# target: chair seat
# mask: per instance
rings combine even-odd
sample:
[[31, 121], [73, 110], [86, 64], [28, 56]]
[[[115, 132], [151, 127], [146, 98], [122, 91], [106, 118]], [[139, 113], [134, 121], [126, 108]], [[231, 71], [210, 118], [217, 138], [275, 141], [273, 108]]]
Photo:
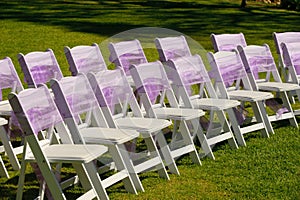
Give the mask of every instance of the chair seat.
[[11, 114], [12, 109], [8, 101], [6, 99], [5, 101], [1, 101], [0, 104], [0, 115], [5, 116], [10, 116]]
[[[43, 148], [43, 150], [47, 158], [48, 158], [49, 162], [54, 162], [73, 163], [87, 163], [91, 161], [96, 159], [108, 151], [107, 147], [100, 145], [92, 145], [70, 144], [54, 144], [56, 145], [51, 145]], [[30, 155], [27, 155], [27, 159], [32, 160], [30, 159], [34, 160], [34, 156], [30, 153]]]
[[148, 134], [160, 131], [161, 129], [166, 128], [172, 124], [172, 122], [162, 119], [142, 118], [130, 117], [126, 117], [128, 118], [122, 118], [116, 119], [117, 126], [122, 129], [128, 129], [135, 130], [141, 133], [146, 133]]
[[179, 120], [189, 120], [201, 117], [202, 116], [206, 113], [199, 109], [195, 109], [177, 108], [155, 108], [154, 111], [158, 118], [168, 119]]
[[259, 101], [270, 99], [274, 97], [272, 93], [266, 92], [257, 91], [241, 90], [237, 90], [233, 91], [229, 91], [228, 94], [231, 100], [232, 99], [242, 101], [254, 102]]
[[300, 86], [296, 84], [287, 83], [275, 82], [260, 82], [262, 83], [257, 83], [259, 90], [270, 91], [280, 92], [287, 91], [297, 90], [300, 89]]
[[222, 99], [204, 98], [200, 98], [202, 99], [195, 99], [191, 100], [192, 103], [195, 108], [199, 108], [205, 110], [213, 110], [218, 111], [227, 109], [241, 105], [240, 104], [240, 102], [234, 100]]
[[107, 128], [91, 127], [89, 128], [85, 128], [80, 130], [81, 135], [82, 135], [86, 143], [95, 144], [105, 144], [109, 145], [114, 144], [121, 144], [127, 142], [136, 138], [139, 136], [139, 132], [132, 130], [124, 130], [112, 128]]
[[3, 118], [0, 118], [0, 126], [7, 124], [7, 120]]

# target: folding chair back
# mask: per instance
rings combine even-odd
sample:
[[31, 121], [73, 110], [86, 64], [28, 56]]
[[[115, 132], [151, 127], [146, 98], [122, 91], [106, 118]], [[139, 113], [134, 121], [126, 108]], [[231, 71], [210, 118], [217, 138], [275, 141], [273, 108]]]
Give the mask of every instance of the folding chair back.
[[129, 70], [133, 71], [131, 73], [135, 82], [137, 92], [140, 94], [147, 94], [150, 100], [151, 104], [155, 104], [157, 101], [158, 96], [161, 96], [160, 100], [160, 104], [163, 105], [164, 103], [164, 94], [165, 96], [167, 89], [169, 92], [171, 88], [168, 82], [168, 80], [167, 76], [164, 71], [162, 65], [158, 60], [157, 62], [147, 63], [138, 65], [138, 67], [133, 67]]
[[19, 92], [24, 89], [13, 64], [10, 58], [9, 57], [3, 58], [5, 59], [0, 60], [0, 99], [2, 102], [2, 90], [5, 89], [11, 89], [12, 92]]
[[38, 84], [46, 83], [50, 81], [51, 78], [61, 79], [63, 76], [53, 52], [50, 48], [44, 52], [32, 52], [25, 55], [21, 53], [18, 54], [18, 60], [24, 74], [25, 81], [28, 85], [30, 87], [37, 87]]
[[222, 51], [232, 51], [236, 49], [238, 45], [241, 45], [242, 47], [246, 47], [247, 45], [245, 38], [242, 32], [238, 34], [211, 34], [211, 39], [213, 46], [215, 52]]
[[[279, 74], [277, 70], [275, 62], [269, 47], [266, 43], [265, 45], [261, 46], [254, 45], [250, 45], [246, 47], [238, 46], [238, 50], [239, 52], [247, 73], [248, 73], [252, 74], [254, 79], [258, 81], [260, 81], [259, 79], [263, 79], [262, 81], [269, 82], [272, 78], [277, 82], [282, 82]], [[256, 90], [258, 90], [256, 86], [252, 85], [255, 89]], [[250, 81], [252, 80], [250, 77]]]
[[129, 72], [130, 65], [135, 64], [147, 63], [148, 62], [141, 45], [139, 41], [140, 40], [134, 39], [136, 40], [117, 42], [119, 43], [110, 43], [109, 46], [110, 56], [109, 60], [115, 64], [115, 66], [119, 66], [123, 68], [127, 76], [130, 76], [130, 70]]
[[283, 50], [281, 44], [284, 43], [299, 43], [300, 41], [300, 32], [285, 32], [279, 33], [273, 32], [273, 36], [277, 54], [278, 54], [278, 67], [280, 68], [286, 82], [290, 82], [291, 76], [291, 72], [289, 71], [288, 70], [286, 65], [285, 64], [283, 56]]
[[300, 46], [300, 42], [296, 42], [294, 43], [283, 43], [281, 44], [282, 50], [283, 60], [285, 65], [289, 70], [291, 77], [291, 81], [296, 84], [300, 85]]
[[6, 57], [0, 61], [0, 115], [9, 118], [8, 129], [7, 133], [4, 128], [0, 132], [0, 137], [6, 153], [14, 170], [19, 170], [20, 166], [19, 162], [16, 156], [22, 153], [22, 145], [14, 148], [10, 141], [10, 137], [13, 137], [14, 134], [12, 130], [13, 128], [17, 131], [21, 131], [18, 123], [14, 116], [11, 115], [12, 110], [10, 106], [8, 101], [2, 99], [3, 90], [9, 89], [11, 93], [12, 91], [17, 93], [23, 90], [23, 87], [18, 75], [10, 58]]
[[174, 59], [178, 57], [191, 56], [191, 53], [186, 40], [184, 36], [180, 35], [182, 36], [174, 37], [156, 38], [155, 41], [156, 49], [158, 50], [159, 56], [160, 61], [165, 62], [171, 59]]
[[88, 46], [82, 45], [71, 48], [67, 46], [64, 49], [65, 55], [69, 64], [69, 68], [73, 76], [75, 76], [79, 73], [83, 73], [86, 74], [89, 72], [96, 72], [107, 69], [107, 67], [99, 47], [96, 43], [95, 43], [90, 46]]
[[235, 52], [220, 51], [213, 54], [212, 53], [208, 53], [208, 58], [211, 66], [213, 67], [209, 74], [211, 78], [215, 81], [216, 88], [214, 89], [221, 89], [217, 92], [220, 92], [222, 98], [229, 98], [228, 94], [226, 93], [227, 89], [233, 89], [238, 90], [241, 88], [249, 90], [252, 90], [247, 74], [244, 68], [244, 66], [239, 55]]
[[[65, 199], [62, 189], [53, 172], [50, 163], [62, 163], [64, 162], [73, 164], [74, 168], [78, 171], [78, 175], [84, 188], [89, 191], [87, 194], [91, 198], [100, 198], [109, 199], [105, 191], [92, 161], [101, 155], [106, 151], [106, 147], [94, 146], [74, 145], [70, 135], [63, 123], [63, 121], [47, 87], [44, 85], [35, 89], [28, 89], [21, 92], [17, 95], [13, 93], [9, 95], [9, 100], [14, 112], [20, 123], [25, 135], [26, 142], [29, 146], [29, 148], [25, 145], [23, 156], [21, 172], [18, 185], [17, 199], [22, 199], [22, 192], [24, 184], [26, 166], [26, 162], [37, 161], [38, 166], [47, 185], [54, 199]], [[45, 136], [45, 140], [41, 140], [36, 136], [42, 132], [45, 132], [40, 135]], [[64, 144], [50, 144], [55, 141], [58, 142], [61, 140]], [[56, 135], [55, 129], [59, 134], [59, 139]]]

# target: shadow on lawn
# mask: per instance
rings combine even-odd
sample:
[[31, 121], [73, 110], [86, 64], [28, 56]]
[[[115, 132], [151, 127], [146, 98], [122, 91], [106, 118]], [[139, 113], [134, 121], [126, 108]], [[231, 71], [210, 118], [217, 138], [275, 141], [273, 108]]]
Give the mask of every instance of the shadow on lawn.
[[[213, 32], [216, 33], [226, 32], [230, 33], [235, 32], [240, 32], [244, 30], [253, 32], [260, 31], [264, 31], [269, 35], [268, 39], [270, 39], [270, 34], [274, 31], [278, 32], [282, 29], [289, 31], [294, 28], [298, 30], [300, 25], [295, 21], [299, 19], [299, 13], [292, 12], [288, 15], [284, 12], [276, 10], [261, 6], [256, 6], [252, 8], [242, 9], [239, 8], [239, 3], [223, 2], [204, 1], [184, 2], [158, 1], [159, 0], [147, 1], [121, 1], [56, 1], [34, 0], [32, 1], [13, 1], [1, 2], [0, 19], [11, 19], [19, 21], [33, 22], [45, 25], [51, 25], [62, 26], [72, 31], [92, 33], [108, 36], [127, 30], [139, 27], [147, 27], [151, 26], [168, 28], [183, 32], [186, 34], [196, 34], [196, 33], [208, 35]], [[282, 24], [282, 27], [278, 27], [277, 24]], [[264, 20], [263, 26], [261, 25]]]

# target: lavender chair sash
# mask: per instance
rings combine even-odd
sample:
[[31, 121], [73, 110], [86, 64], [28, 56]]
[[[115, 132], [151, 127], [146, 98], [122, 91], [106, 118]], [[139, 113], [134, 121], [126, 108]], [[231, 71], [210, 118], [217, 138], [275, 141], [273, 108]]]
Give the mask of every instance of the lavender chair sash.
[[130, 70], [129, 72], [130, 65], [137, 65], [142, 63], [146, 63], [147, 61], [142, 52], [137, 52], [139, 53], [126, 53], [120, 56], [119, 58], [121, 65], [123, 68], [126, 74], [126, 75], [130, 75]]
[[114, 110], [116, 104], [120, 104], [128, 102], [132, 98], [134, 98], [132, 90], [128, 83], [125, 75], [123, 70], [119, 68], [120, 69], [102, 71], [95, 74], [99, 87], [101, 91], [102, 95], [98, 95], [96, 91], [96, 96], [101, 96], [100, 100], [99, 102], [101, 107], [109, 107], [112, 113], [114, 114], [115, 110], [115, 108]]
[[230, 87], [235, 81], [242, 78], [246, 76], [246, 73], [243, 67], [244, 67], [242, 63], [231, 63], [227, 64], [221, 61], [220, 64], [219, 66], [218, 64], [218, 69], [214, 69], [209, 72], [210, 77], [214, 79], [215, 79], [216, 82], [224, 82], [224, 83], [226, 87]]
[[36, 134], [40, 131], [50, 127], [54, 125], [59, 122], [61, 122], [60, 118], [56, 117], [58, 113], [56, 112], [58, 111], [50, 107], [35, 107], [26, 111], [28, 118], [32, 125], [34, 130], [35, 135]]
[[37, 65], [39, 66], [35, 66], [30, 69], [32, 75], [35, 82], [35, 84], [39, 84], [46, 83], [52, 79], [52, 78], [61, 79], [62, 77], [60, 73], [56, 70], [56, 66], [50, 65]]
[[190, 54], [188, 50], [184, 48], [185, 49], [172, 49], [164, 50], [164, 53], [167, 59], [167, 60], [179, 58], [178, 57], [190, 56]]
[[170, 89], [165, 83], [164, 85], [164, 81], [158, 78], [148, 78], [143, 80], [143, 86], [137, 88], [137, 92], [140, 93], [147, 93], [152, 104], [154, 104], [159, 94], [165, 90]]
[[255, 79], [259, 79], [259, 78], [258, 74], [261, 72], [267, 72], [276, 70], [276, 67], [272, 56], [264, 55], [266, 56], [253, 56], [249, 58], [249, 64], [251, 69], [246, 69], [247, 72], [252, 72], [255, 78]]
[[7, 74], [1, 74], [1, 71], [0, 74], [0, 101], [2, 101], [2, 89], [9, 88], [13, 88], [17, 86], [18, 82], [17, 80], [16, 82], [16, 77], [13, 76], [13, 74], [5, 75]]
[[300, 75], [300, 54], [296, 54], [292, 56], [292, 58], [294, 65], [297, 75]]
[[100, 62], [96, 59], [92, 58], [82, 58], [75, 61], [79, 72], [86, 74], [89, 72], [97, 72], [102, 70], [106, 70], [107, 69], [105, 64]]
[[235, 44], [224, 44], [219, 46], [219, 51], [232, 51], [236, 49], [237, 47], [237, 45]]

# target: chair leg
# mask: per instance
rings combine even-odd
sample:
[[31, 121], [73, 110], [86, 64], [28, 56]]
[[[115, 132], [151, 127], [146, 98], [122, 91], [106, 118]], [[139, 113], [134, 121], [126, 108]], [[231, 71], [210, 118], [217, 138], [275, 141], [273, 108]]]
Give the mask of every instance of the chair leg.
[[241, 131], [240, 126], [237, 121], [233, 108], [229, 108], [231, 109], [227, 109], [227, 112], [229, 116], [229, 118], [233, 132], [235, 136], [237, 142], [239, 146], [246, 146], [246, 143]]
[[20, 169], [20, 164], [13, 150], [13, 146], [12, 146], [10, 141], [7, 135], [5, 128], [2, 126], [1, 125], [0, 132], [0, 137], [4, 147], [5, 151], [8, 156], [11, 166], [12, 164], [13, 169], [17, 171], [18, 170]]
[[[99, 175], [93, 162], [94, 161], [92, 161], [88, 163], [78, 164], [73, 164], [73, 165], [76, 170], [76, 172], [80, 172], [78, 174], [80, 180], [84, 179], [90, 181], [90, 186], [96, 193], [99, 199], [104, 199], [108, 200], [109, 198], [105, 189], [103, 185]], [[81, 173], [84, 172], [86, 173]], [[82, 183], [81, 180], [80, 182]], [[81, 168], [83, 169], [80, 169]]]
[[[23, 160], [22, 158], [21, 165], [20, 173], [18, 181], [18, 186], [16, 200], [22, 200], [23, 191], [25, 179], [25, 174], [27, 163], [24, 159]], [[23, 154], [23, 158], [24, 158], [25, 154]]]
[[183, 138], [183, 139], [185, 146], [189, 146], [193, 149], [189, 151], [189, 154], [193, 162], [194, 163], [200, 165], [201, 165], [201, 162], [198, 153], [196, 149], [193, 141], [192, 136], [190, 133], [190, 132], [186, 123], [186, 121], [182, 121], [180, 124], [179, 129]]
[[197, 120], [193, 120], [191, 121], [193, 125], [194, 131], [199, 141], [200, 141], [201, 147], [203, 150], [205, 154], [205, 156], [207, 156], [213, 159], [214, 161], [215, 159], [215, 158], [211, 148], [205, 135], [203, 132], [203, 131], [200, 124]]
[[166, 170], [161, 157], [160, 158], [160, 154], [158, 152], [157, 145], [156, 147], [155, 142], [153, 136], [147, 137], [148, 136], [144, 137], [145, 142], [151, 157], [158, 157], [158, 158], [160, 161], [158, 165], [156, 165], [156, 168], [160, 177], [164, 178], [168, 180], [170, 180], [169, 176]]
[[5, 167], [4, 163], [1, 156], [0, 157], [0, 176], [2, 177], [9, 178], [9, 175], [6, 168]]
[[124, 162], [126, 166], [130, 176], [132, 180], [137, 191], [145, 192], [143, 191], [145, 191], [139, 178], [137, 173], [135, 171], [133, 163], [129, 156], [128, 151], [126, 149], [125, 145], [119, 145], [120, 153], [122, 156], [124, 160]]
[[171, 154], [171, 152], [163, 134], [162, 131], [159, 131], [156, 136], [158, 141], [158, 143], [160, 147], [161, 152], [166, 163], [165, 163], [168, 167], [171, 173], [179, 175], [180, 174], [177, 167], [174, 159]]
[[[116, 165], [117, 170], [121, 173], [127, 173], [127, 177], [122, 180], [123, 183], [126, 190], [127, 191], [134, 194], [138, 194], [137, 193], [134, 182], [133, 181], [131, 177], [133, 175], [134, 175], [134, 171], [133, 170], [130, 174], [124, 161], [124, 160], [121, 155], [120, 148], [119, 149], [118, 145], [112, 145], [110, 146], [109, 147], [109, 151]], [[138, 178], [137, 174], [135, 174], [136, 175], [135, 179]], [[125, 146], [123, 149], [125, 150]], [[120, 180], [116, 180], [116, 182], [118, 181]], [[119, 145], [119, 146], [121, 146], [121, 144]]]
[[265, 127], [265, 129], [262, 129], [261, 132], [263, 137], [269, 137], [269, 134], [274, 134], [274, 131], [270, 121], [267, 114], [265, 106], [262, 101], [257, 101], [259, 102], [251, 102], [251, 103], [255, 117], [257, 121], [263, 123]]
[[298, 128], [298, 124], [296, 119], [293, 113], [293, 110], [289, 101], [288, 96], [286, 92], [282, 92], [281, 95], [283, 103], [283, 104], [289, 111], [290, 112], [291, 112], [293, 116], [290, 118], [289, 119], [290, 124], [294, 127]]

